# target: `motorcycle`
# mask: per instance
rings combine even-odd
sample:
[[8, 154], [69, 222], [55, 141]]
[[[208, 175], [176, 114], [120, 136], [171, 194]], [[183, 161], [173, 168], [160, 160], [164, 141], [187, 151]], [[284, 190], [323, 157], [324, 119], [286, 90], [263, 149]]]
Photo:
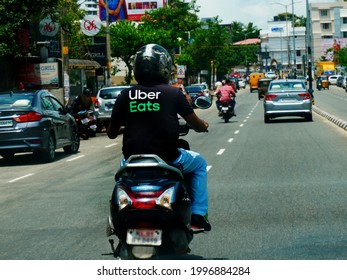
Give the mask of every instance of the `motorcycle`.
[[83, 110], [78, 112], [74, 115], [77, 125], [78, 129], [78, 133], [81, 138], [85, 140], [88, 140], [90, 136], [93, 137], [96, 135], [96, 128], [97, 130], [96, 119], [93, 110]]
[[226, 123], [228, 123], [230, 118], [232, 118], [232, 117], [237, 115], [235, 115], [235, 111], [236, 110], [232, 109], [232, 105], [228, 102], [224, 101], [221, 102], [220, 101], [219, 106], [218, 104], [220, 112], [219, 115], [222, 119], [224, 119], [225, 124]]
[[[106, 232], [108, 237], [114, 235], [118, 236], [118, 244], [115, 249], [113, 238], [109, 240], [114, 256], [123, 259], [151, 259], [166, 255], [181, 255], [190, 253], [189, 245], [193, 238], [193, 232], [190, 227], [191, 213], [190, 209], [191, 203], [186, 179], [178, 168], [168, 164], [155, 154], [141, 154], [129, 157], [116, 173], [115, 178], [116, 183], [110, 201], [110, 215], [107, 220], [107, 227]], [[195, 105], [199, 108], [206, 109], [211, 106], [211, 100], [204, 96], [195, 99]], [[185, 124], [181, 125], [180, 135], [186, 135], [190, 128]]]

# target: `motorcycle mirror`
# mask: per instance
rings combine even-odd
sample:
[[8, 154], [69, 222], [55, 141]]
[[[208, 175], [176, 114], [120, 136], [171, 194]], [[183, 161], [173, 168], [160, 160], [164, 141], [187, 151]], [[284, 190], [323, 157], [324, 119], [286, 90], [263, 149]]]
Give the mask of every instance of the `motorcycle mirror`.
[[205, 96], [199, 96], [199, 97], [195, 99], [194, 104], [197, 108], [203, 109], [207, 109], [211, 107], [212, 103], [211, 99]]

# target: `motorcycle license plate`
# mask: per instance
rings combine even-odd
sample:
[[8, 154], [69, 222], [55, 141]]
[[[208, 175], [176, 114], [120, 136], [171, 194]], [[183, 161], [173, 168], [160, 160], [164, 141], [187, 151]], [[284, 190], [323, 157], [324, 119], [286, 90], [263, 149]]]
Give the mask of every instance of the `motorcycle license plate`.
[[95, 130], [96, 130], [97, 126], [98, 125], [90, 125], [90, 129]]
[[126, 242], [130, 245], [145, 245], [160, 246], [162, 241], [162, 230], [156, 229], [128, 229], [127, 232]]
[[87, 118], [85, 118], [80, 121], [82, 122], [80, 123], [85, 124], [89, 122], [89, 119]]
[[227, 112], [228, 111], [228, 107], [223, 107], [222, 110], [223, 112]]

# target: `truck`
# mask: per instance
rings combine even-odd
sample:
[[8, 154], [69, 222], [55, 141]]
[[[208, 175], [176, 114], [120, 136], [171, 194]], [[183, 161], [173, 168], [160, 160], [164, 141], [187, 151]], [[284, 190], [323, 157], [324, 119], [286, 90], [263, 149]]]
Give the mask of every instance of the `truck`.
[[315, 73], [316, 77], [318, 77], [322, 75], [330, 76], [336, 74], [336, 70], [335, 63], [332, 61], [319, 61], [321, 62], [316, 62], [315, 67]]

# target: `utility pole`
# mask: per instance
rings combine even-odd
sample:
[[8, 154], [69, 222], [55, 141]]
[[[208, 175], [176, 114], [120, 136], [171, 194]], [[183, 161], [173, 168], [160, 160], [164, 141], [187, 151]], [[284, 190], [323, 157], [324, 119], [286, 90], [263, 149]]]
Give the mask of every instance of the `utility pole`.
[[106, 13], [106, 58], [107, 76], [106, 86], [111, 86], [111, 76], [110, 71], [111, 67], [110, 50], [110, 37], [109, 18], [109, 11], [108, 0], [106, 0], [106, 9], [105, 7]]
[[295, 28], [294, 11], [294, 1], [292, 0], [292, 21], [293, 43], [293, 54], [294, 70], [293, 68], [294, 72], [294, 78], [296, 78], [296, 54], [295, 37]]
[[308, 79], [309, 87], [308, 91], [312, 97], [313, 101], [314, 100], [313, 93], [314, 91], [312, 87], [312, 63], [311, 44], [311, 18], [310, 13], [308, 0], [306, 0], [306, 30], [307, 48], [307, 52], [308, 72]]
[[[65, 106], [69, 103], [70, 95], [69, 73], [69, 55], [68, 57], [69, 52], [68, 41], [68, 34], [65, 29], [66, 28], [63, 24], [61, 27], [61, 45], [62, 65], [62, 79], [63, 89]], [[64, 17], [66, 13], [65, 7], [62, 12], [64, 19]]]

